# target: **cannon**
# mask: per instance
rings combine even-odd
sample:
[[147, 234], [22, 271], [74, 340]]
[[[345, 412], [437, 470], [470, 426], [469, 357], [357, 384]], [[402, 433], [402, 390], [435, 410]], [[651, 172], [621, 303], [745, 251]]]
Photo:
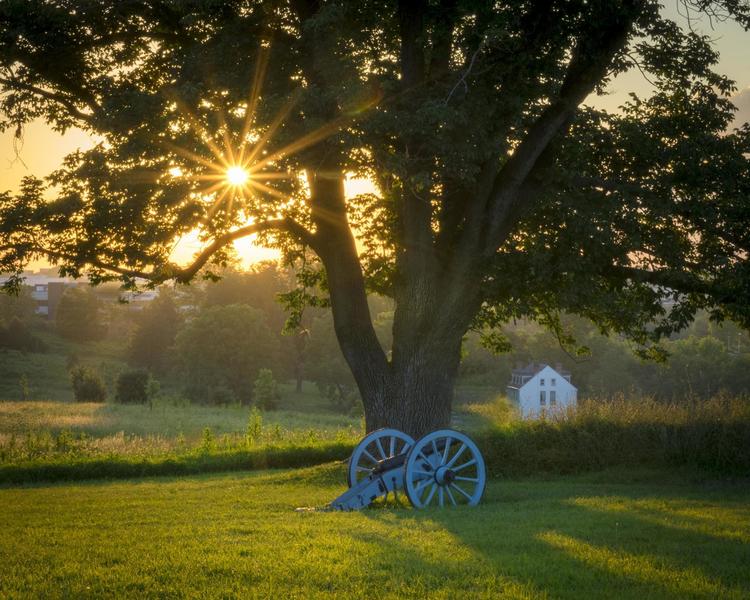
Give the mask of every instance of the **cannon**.
[[345, 511], [358, 510], [370, 505], [376, 498], [403, 490], [414, 508], [467, 505], [476, 506], [481, 499], [486, 485], [486, 467], [482, 456], [476, 444], [465, 434], [449, 429], [434, 431], [415, 441], [411, 436], [394, 429], [380, 429], [369, 434], [356, 446], [349, 460], [347, 474], [349, 489], [329, 504], [328, 509]]

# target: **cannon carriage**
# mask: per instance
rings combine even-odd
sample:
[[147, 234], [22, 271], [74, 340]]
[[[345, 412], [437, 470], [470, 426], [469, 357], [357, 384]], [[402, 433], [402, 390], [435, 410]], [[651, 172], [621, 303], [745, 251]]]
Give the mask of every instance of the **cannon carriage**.
[[411, 436], [394, 429], [382, 429], [369, 433], [355, 448], [349, 460], [347, 474], [349, 489], [329, 504], [329, 509], [347, 511], [361, 509], [369, 505], [377, 498], [404, 491], [410, 502], [416, 508], [457, 506], [462, 505], [476, 506], [481, 499], [486, 485], [486, 467], [481, 453], [475, 443], [465, 434], [449, 429], [434, 431], [415, 441]]

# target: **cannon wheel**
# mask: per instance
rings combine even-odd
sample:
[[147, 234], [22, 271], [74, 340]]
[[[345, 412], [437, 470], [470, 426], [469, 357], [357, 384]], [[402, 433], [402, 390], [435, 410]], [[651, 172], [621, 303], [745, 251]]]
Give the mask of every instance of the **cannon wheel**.
[[476, 506], [482, 497], [486, 483], [486, 468], [482, 455], [475, 443], [466, 435], [456, 431], [447, 429], [433, 432], [424, 436], [411, 447], [405, 466], [405, 491], [412, 505], [416, 508], [422, 508], [430, 506], [461, 505]]
[[384, 428], [370, 433], [357, 445], [349, 460], [347, 479], [350, 488], [360, 480], [370, 475], [374, 468], [387, 459], [406, 453], [410, 447], [414, 445], [414, 439], [410, 436], [395, 429]]

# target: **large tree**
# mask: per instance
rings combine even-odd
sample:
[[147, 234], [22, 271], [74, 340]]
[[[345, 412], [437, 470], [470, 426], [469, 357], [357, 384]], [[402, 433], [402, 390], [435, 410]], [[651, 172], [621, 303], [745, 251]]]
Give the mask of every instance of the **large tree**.
[[[647, 351], [659, 337], [685, 326], [699, 307], [750, 326], [749, 127], [729, 132], [733, 83], [712, 69], [718, 58], [709, 38], [691, 31], [694, 17], [732, 18], [749, 27], [750, 9], [744, 0], [682, 0], [683, 24], [664, 18], [655, 0], [429, 0], [256, 0], [6, 0], [0, 4], [0, 73], [2, 126], [22, 133], [24, 124], [41, 117], [59, 131], [75, 125], [102, 140], [93, 150], [72, 154], [47, 182], [27, 178], [20, 193], [0, 196], [0, 269], [17, 272], [32, 258], [42, 256], [59, 265], [65, 274], [104, 278], [190, 281], [203, 267], [227, 262], [229, 242], [255, 233], [299, 268], [300, 289], [286, 297], [294, 317], [303, 303], [330, 304], [338, 341], [363, 397], [368, 430], [389, 424], [417, 434], [448, 423], [462, 340], [468, 328], [484, 328], [488, 342], [502, 348], [501, 324], [525, 315], [558, 331], [560, 311], [584, 315], [605, 331], [624, 333]], [[585, 106], [584, 101], [629, 68], [641, 70], [654, 89], [611, 114]], [[367, 303], [368, 289], [394, 298], [393, 346], [387, 353], [376, 338]], [[177, 267], [169, 259], [176, 238], [198, 229], [206, 245], [191, 266]], [[350, 171], [371, 177], [380, 193], [346, 201], [343, 182]]]

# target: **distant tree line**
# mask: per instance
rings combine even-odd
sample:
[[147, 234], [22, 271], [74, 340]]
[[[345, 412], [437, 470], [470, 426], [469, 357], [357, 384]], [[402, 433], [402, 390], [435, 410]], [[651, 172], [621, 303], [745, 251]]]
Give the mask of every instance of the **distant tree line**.
[[579, 318], [564, 316], [560, 336], [556, 337], [533, 322], [523, 321], [507, 327], [503, 330], [511, 350], [507, 354], [495, 355], [482, 347], [478, 334], [470, 334], [465, 341], [460, 380], [468, 383], [502, 386], [506, 384], [515, 365], [532, 361], [559, 364], [572, 373], [572, 379], [582, 395], [592, 397], [608, 397], [619, 394], [645, 395], [667, 400], [689, 398], [708, 398], [723, 391], [736, 396], [750, 393], [750, 336], [734, 323], [727, 321], [721, 324], [711, 322], [705, 314], [700, 314], [690, 327], [662, 343], [664, 362], [640, 360], [634, 353], [631, 345], [623, 338], [602, 336], [593, 325]]
[[[270, 410], [278, 404], [277, 381], [294, 381], [299, 391], [303, 381], [312, 381], [334, 410], [345, 413], [361, 411], [361, 402], [352, 375], [344, 360], [334, 333], [331, 312], [323, 308], [308, 308], [295, 328], [284, 330], [287, 317], [278, 297], [293, 287], [293, 276], [273, 263], [260, 263], [245, 272], [229, 268], [213, 284], [160, 288], [157, 299], [139, 304], [117, 303], [117, 286], [71, 286], [62, 296], [55, 321], [49, 322], [34, 314], [36, 306], [28, 287], [16, 298], [0, 294], [0, 349], [34, 352], [44, 351], [46, 346], [37, 332], [46, 328], [77, 344], [103, 340], [120, 346], [130, 369], [115, 383], [114, 400], [122, 402], [148, 402], [159, 379], [178, 387], [190, 401], [209, 404], [254, 403]], [[565, 366], [582, 396], [610, 396], [621, 393], [652, 396], [665, 399], [706, 398], [723, 391], [736, 395], [750, 392], [750, 336], [732, 322], [714, 323], [701, 314], [690, 327], [662, 344], [668, 358], [664, 363], [641, 361], [625, 339], [602, 336], [594, 326], [580, 318], [563, 316], [557, 336], [532, 321], [519, 321], [504, 328], [502, 344], [509, 351], [498, 355], [482, 347], [480, 332], [471, 332], [464, 339], [457, 397], [473, 385], [503, 391], [515, 364], [533, 361]], [[76, 398], [103, 401], [107, 391], [94, 369], [84, 368], [69, 357], [69, 368]], [[393, 318], [391, 302], [373, 295], [368, 299], [376, 332], [384, 348], [389, 347]]]

